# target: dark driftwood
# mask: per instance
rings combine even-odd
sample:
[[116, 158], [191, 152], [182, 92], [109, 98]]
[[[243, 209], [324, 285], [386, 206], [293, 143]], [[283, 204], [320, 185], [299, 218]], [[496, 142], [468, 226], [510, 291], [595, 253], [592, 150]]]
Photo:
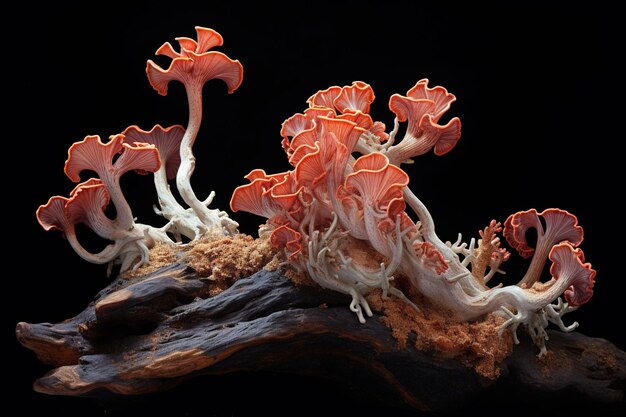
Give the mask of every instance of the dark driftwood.
[[538, 361], [535, 348], [524, 341], [503, 364], [503, 377], [496, 383], [477, 376], [473, 370], [452, 359], [438, 359], [410, 347], [400, 349], [386, 326], [375, 316], [362, 326], [347, 308], [346, 296], [314, 287], [296, 285], [279, 273], [263, 271], [238, 281], [222, 293], [209, 298], [212, 280], [198, 277], [194, 270], [182, 264], [175, 264], [144, 277], [131, 280], [119, 278], [101, 292], [87, 309], [72, 319], [56, 324], [17, 324], [17, 337], [22, 344], [36, 353], [40, 360], [56, 368], [35, 382], [34, 389], [42, 393], [63, 395], [100, 396], [109, 393], [131, 395], [164, 390], [200, 374], [218, 375], [239, 371], [276, 371], [333, 378], [376, 398], [383, 403], [415, 409], [444, 410], [463, 406], [490, 386], [509, 384], [513, 389], [550, 395], [565, 392], [575, 393], [578, 400], [623, 404], [626, 390], [626, 354], [607, 341], [576, 334], [550, 333], [550, 357]]

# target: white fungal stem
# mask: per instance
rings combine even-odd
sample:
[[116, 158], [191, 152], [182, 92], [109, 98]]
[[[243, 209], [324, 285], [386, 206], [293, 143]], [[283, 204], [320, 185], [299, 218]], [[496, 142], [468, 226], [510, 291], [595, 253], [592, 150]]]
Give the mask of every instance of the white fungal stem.
[[394, 145], [397, 132], [398, 132], [399, 126], [399, 122], [397, 117], [395, 117], [394, 120], [394, 126], [392, 130], [389, 134], [389, 136], [387, 141], [383, 146], [384, 149], [387, 149]]
[[[189, 121], [180, 145], [180, 151], [181, 163], [177, 174], [176, 181], [177, 187], [181, 196], [185, 202], [194, 212], [207, 231], [225, 234], [231, 233], [232, 225], [220, 217], [218, 210], [208, 210], [207, 205], [212, 201], [213, 195], [211, 195], [204, 201], [200, 201], [196, 196], [190, 184], [190, 179], [195, 169], [195, 158], [193, 154], [192, 148], [200, 128], [202, 117], [202, 89], [203, 85], [198, 81], [191, 79], [184, 83], [186, 89], [189, 107]], [[224, 223], [230, 227], [223, 227]]]
[[470, 242], [469, 247], [466, 252], [465, 257], [462, 262], [462, 266], [466, 267], [472, 262], [476, 260], [475, 251], [475, 242], [476, 244], [475, 238], [471, 238]]

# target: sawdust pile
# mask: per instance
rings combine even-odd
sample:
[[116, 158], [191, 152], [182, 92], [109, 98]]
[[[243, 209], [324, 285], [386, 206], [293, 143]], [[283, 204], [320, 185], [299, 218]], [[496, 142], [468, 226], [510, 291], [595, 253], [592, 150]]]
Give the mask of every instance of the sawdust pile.
[[367, 295], [367, 300], [372, 309], [382, 314], [381, 321], [389, 327], [401, 348], [406, 347], [410, 342], [419, 350], [444, 358], [455, 358], [460, 360], [467, 366], [474, 368], [478, 374], [490, 379], [496, 379], [500, 374], [499, 364], [512, 352], [513, 343], [511, 337], [507, 332], [500, 337], [498, 329], [505, 319], [490, 315], [481, 321], [471, 322], [460, 322], [455, 320], [452, 314], [447, 313], [431, 305], [422, 299], [419, 303], [420, 312], [416, 311], [413, 307], [395, 297], [390, 297], [383, 300], [380, 289]]
[[213, 238], [203, 239], [193, 243], [182, 260], [195, 270], [203, 277], [209, 277], [213, 279], [216, 285], [211, 289], [211, 295], [215, 295], [229, 287], [238, 279], [249, 276], [259, 271], [275, 256], [268, 239], [255, 239], [248, 235], [239, 234], [232, 237], [224, 237], [217, 239]]
[[149, 274], [171, 264], [175, 263], [177, 260], [177, 254], [181, 251], [174, 246], [159, 242], [157, 242], [155, 246], [150, 249], [150, 259], [149, 263], [133, 271], [132, 269], [124, 273], [124, 276], [130, 278], [142, 276]]

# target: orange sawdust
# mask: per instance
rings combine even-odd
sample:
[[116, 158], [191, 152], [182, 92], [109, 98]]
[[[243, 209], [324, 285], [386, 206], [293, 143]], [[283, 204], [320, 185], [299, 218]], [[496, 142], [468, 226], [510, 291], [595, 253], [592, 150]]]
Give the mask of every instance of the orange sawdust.
[[274, 252], [268, 240], [260, 238], [256, 239], [244, 234], [238, 234], [233, 237], [209, 238], [194, 242], [182, 259], [201, 276], [212, 278], [216, 284], [211, 291], [212, 296], [231, 286], [234, 282], [240, 278], [252, 275], [262, 269], [274, 256]]
[[580, 350], [576, 349], [566, 349], [548, 350], [542, 357], [537, 357], [537, 361], [541, 364], [541, 372], [544, 377], [548, 378], [554, 375], [554, 370], [558, 369], [562, 370], [571, 368], [573, 362], [572, 357], [575, 356], [579, 357], [581, 361], [598, 364], [595, 366], [597, 371], [604, 369], [613, 371], [619, 367], [619, 361], [615, 355], [615, 353], [601, 344], [595, 343], [580, 348]]
[[298, 271], [293, 268], [289, 265], [286, 265], [284, 270], [280, 271], [296, 285], [311, 286], [315, 287], [319, 285], [314, 281], [312, 280], [308, 274], [302, 271]]
[[453, 315], [431, 305], [423, 299], [419, 301], [420, 312], [416, 311], [413, 307], [395, 297], [382, 298], [381, 290], [374, 290], [366, 298], [372, 309], [382, 314], [381, 321], [389, 327], [400, 348], [406, 347], [409, 342], [409, 335], [414, 334], [416, 339], [414, 345], [419, 350], [431, 353], [436, 356], [446, 358], [457, 358], [467, 366], [474, 368], [479, 375], [495, 380], [500, 374], [499, 364], [512, 352], [513, 343], [509, 333], [499, 336], [498, 327], [503, 323], [503, 319], [489, 314], [484, 320], [469, 323], [456, 321]]
[[271, 271], [280, 270], [280, 273], [289, 279], [296, 285], [313, 286], [319, 286], [316, 282], [312, 280], [306, 272], [297, 270], [292, 264], [290, 264], [284, 251], [281, 250], [276, 252], [273, 258], [265, 265], [264, 269]]
[[540, 371], [542, 375], [545, 379], [550, 378], [554, 373], [554, 369], [566, 369], [572, 367], [570, 362], [565, 355], [560, 352], [556, 353], [550, 350], [540, 357], [535, 358], [541, 365]]
[[386, 261], [386, 258], [378, 252], [372, 248], [371, 244], [367, 241], [354, 238], [350, 236], [346, 236], [346, 241], [342, 249], [342, 251], [346, 257], [352, 259], [353, 263], [375, 271], [380, 268], [381, 263]]
[[149, 253], [150, 259], [149, 263], [139, 268], [134, 271], [130, 270], [124, 273], [124, 276], [129, 278], [141, 276], [144, 276], [164, 267], [172, 264], [176, 262], [179, 249], [174, 246], [159, 242], [157, 242], [155, 246], [151, 248]]
[[268, 271], [274, 271], [278, 270], [281, 265], [281, 261], [278, 253], [276, 253], [272, 258], [263, 268], [264, 269]]

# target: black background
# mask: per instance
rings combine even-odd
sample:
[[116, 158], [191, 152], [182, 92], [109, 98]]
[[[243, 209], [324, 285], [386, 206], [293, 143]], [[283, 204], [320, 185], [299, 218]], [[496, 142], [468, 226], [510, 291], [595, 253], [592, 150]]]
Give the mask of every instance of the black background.
[[[165, 7], [149, 3], [132, 6], [94, 5], [75, 7], [55, 5], [14, 16], [20, 25], [5, 42], [6, 91], [9, 156], [19, 167], [5, 170], [4, 218], [9, 227], [6, 264], [15, 269], [6, 271], [3, 338], [11, 349], [9, 374], [4, 374], [25, 415], [41, 409], [64, 415], [217, 415], [336, 413], [402, 413], [355, 400], [350, 388], [310, 378], [263, 374], [244, 374], [198, 380], [154, 397], [110, 402], [45, 396], [32, 392], [31, 383], [48, 370], [30, 352], [20, 347], [13, 334], [16, 322], [57, 322], [80, 312], [107, 282], [104, 266], [91, 265], [80, 259], [58, 233], [45, 233], [36, 222], [35, 209], [52, 195], [67, 195], [74, 185], [62, 174], [68, 146], [91, 133], [107, 137], [135, 123], [146, 129], [158, 124], [186, 124], [187, 108], [182, 85], [171, 83], [168, 97], [161, 97], [148, 85], [144, 66], [161, 44], [178, 36], [195, 37], [194, 25], [215, 28], [226, 40], [221, 50], [244, 65], [244, 84], [231, 96], [217, 80], [206, 85], [203, 127], [194, 149], [199, 164], [191, 182], [201, 199], [213, 189], [218, 193], [213, 205], [227, 211], [232, 190], [246, 181], [242, 177], [255, 167], [278, 173], [289, 168], [280, 144], [280, 123], [306, 107], [305, 100], [317, 90], [358, 80], [370, 83], [376, 94], [371, 116], [392, 126], [393, 116], [386, 104], [391, 93], [404, 93], [423, 77], [458, 96], [446, 118], [460, 116], [464, 132], [456, 149], [444, 156], [425, 155], [405, 168], [411, 179], [410, 188], [430, 207], [441, 239], [454, 241], [459, 231], [468, 239], [493, 218], [504, 221], [510, 213], [531, 208], [559, 207], [576, 214], [585, 231], [583, 250], [598, 272], [594, 298], [569, 318], [581, 322], [581, 333], [607, 338], [625, 350], [622, 259], [623, 210], [616, 198], [623, 195], [622, 155], [616, 147], [624, 138], [622, 104], [617, 91], [624, 87], [614, 58], [622, 52], [610, 10], [574, 8], [458, 8], [416, 3], [410, 7], [388, 1], [377, 4], [306, 2], [279, 6], [264, 2], [255, 5], [175, 2]], [[127, 174], [122, 183], [138, 221], [162, 225], [150, 208], [156, 199], [150, 178]], [[234, 214], [243, 232], [253, 234], [264, 220], [245, 213]], [[479, 399], [472, 410], [485, 414], [508, 408], [496, 399]], [[520, 278], [522, 262], [512, 260], [506, 266], [511, 284]], [[536, 406], [557, 414], [564, 405], [548, 402]]]

